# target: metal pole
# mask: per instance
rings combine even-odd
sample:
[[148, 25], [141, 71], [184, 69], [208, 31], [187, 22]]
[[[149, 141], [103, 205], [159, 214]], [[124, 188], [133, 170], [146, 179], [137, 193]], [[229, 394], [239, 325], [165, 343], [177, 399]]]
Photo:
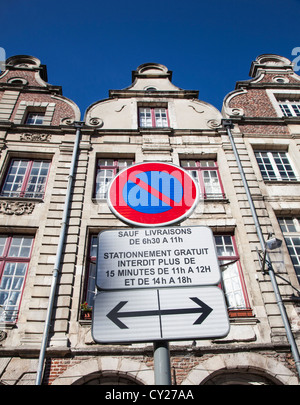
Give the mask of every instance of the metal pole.
[[[275, 296], [276, 300], [286, 332], [287, 336], [291, 349], [294, 359], [299, 378], [300, 378], [300, 358], [298, 348], [295, 341], [286, 312], [282, 299], [278, 286], [273, 267], [272, 266], [271, 261], [267, 253], [268, 268], [268, 272]], [[226, 130], [230, 141], [239, 170], [246, 193], [252, 215], [255, 225], [257, 233], [263, 251], [265, 251], [265, 243], [262, 231], [259, 222], [256, 211], [248, 185], [241, 163], [237, 149], [231, 132], [231, 128], [233, 127], [232, 121], [224, 119], [222, 122], [223, 126]]]
[[170, 360], [169, 343], [166, 341], [160, 341], [158, 342], [154, 342], [154, 367], [155, 385], [171, 385], [171, 371]]
[[60, 269], [62, 255], [67, 226], [67, 222], [69, 207], [71, 199], [71, 192], [75, 167], [79, 145], [80, 137], [81, 134], [80, 129], [83, 123], [79, 122], [75, 122], [76, 134], [72, 158], [68, 180], [67, 190], [66, 195], [62, 220], [62, 225], [58, 245], [54, 266], [53, 271], [52, 280], [47, 311], [45, 323], [39, 358], [38, 369], [37, 367], [36, 385], [40, 385], [41, 383], [44, 365], [44, 361], [48, 340], [51, 323], [51, 318], [53, 310], [57, 282]]

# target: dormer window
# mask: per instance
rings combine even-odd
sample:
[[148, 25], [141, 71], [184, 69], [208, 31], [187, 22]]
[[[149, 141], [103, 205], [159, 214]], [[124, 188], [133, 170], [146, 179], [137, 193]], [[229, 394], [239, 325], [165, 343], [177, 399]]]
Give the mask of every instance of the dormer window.
[[139, 107], [139, 126], [142, 128], [165, 128], [169, 127], [169, 123], [168, 112], [167, 108], [159, 107]]
[[154, 87], [147, 87], [146, 90], [148, 92], [154, 92], [158, 90]]
[[288, 100], [278, 100], [279, 105], [282, 112], [284, 116], [291, 117], [300, 117], [300, 99], [292, 100], [286, 99]]
[[267, 89], [266, 92], [269, 97], [271, 102], [279, 117], [288, 117], [295, 118], [300, 117], [300, 94], [299, 90], [275, 90]]
[[256, 151], [255, 154], [262, 176], [265, 181], [299, 181], [295, 171], [292, 166], [290, 159], [287, 152], [281, 151]]
[[27, 116], [25, 122], [25, 124], [32, 125], [42, 125], [44, 120], [44, 115], [46, 115], [42, 112], [29, 112]]

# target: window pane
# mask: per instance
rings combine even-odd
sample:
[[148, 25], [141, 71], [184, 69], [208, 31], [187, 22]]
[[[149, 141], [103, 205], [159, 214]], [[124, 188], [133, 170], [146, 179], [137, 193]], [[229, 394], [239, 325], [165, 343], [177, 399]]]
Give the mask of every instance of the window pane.
[[182, 160], [181, 162], [181, 166], [184, 167], [196, 167], [196, 160]]
[[289, 238], [291, 237], [285, 237], [286, 244], [292, 261], [296, 274], [300, 284], [300, 235], [299, 237], [295, 237]]
[[155, 119], [155, 126], [158, 127], [166, 127], [168, 126], [167, 117], [167, 113], [165, 108], [156, 108], [154, 109]]
[[[201, 195], [202, 198], [209, 199], [221, 199], [226, 198], [222, 190], [217, 167], [215, 160], [181, 160], [181, 166], [188, 170], [194, 179], [198, 182]], [[209, 170], [205, 170], [206, 167]]]
[[10, 248], [8, 253], [8, 257], [22, 257], [26, 258], [30, 257], [30, 253], [33, 239], [32, 237], [13, 237], [12, 239]]
[[114, 160], [112, 159], [99, 159], [98, 162], [99, 165], [102, 166], [113, 166], [114, 164]]
[[95, 296], [97, 290], [96, 287], [96, 266], [97, 244], [97, 236], [92, 236], [90, 242], [90, 255], [88, 259], [87, 270], [87, 287], [85, 296], [84, 301], [86, 301], [88, 305], [88, 306], [92, 307], [93, 305], [94, 296]]
[[291, 117], [295, 117], [300, 116], [300, 105], [299, 100], [281, 100], [281, 103], [279, 103], [280, 108], [284, 116]]
[[7, 236], [0, 236], [0, 256], [3, 256], [4, 252], [5, 244], [6, 246]]
[[292, 218], [278, 218], [279, 224], [281, 228], [282, 232], [296, 232], [296, 228], [294, 222]]
[[44, 195], [46, 182], [50, 165], [50, 162], [38, 161], [34, 161], [32, 166], [24, 195], [26, 197], [42, 198]]
[[[112, 180], [117, 173], [121, 170], [132, 165], [133, 163], [133, 159], [121, 159], [117, 160], [111, 159], [98, 159], [98, 167], [96, 179], [95, 196], [97, 198], [102, 199], [106, 198], [109, 185]], [[112, 167], [106, 169], [105, 166]]]
[[258, 164], [263, 178], [266, 180], [275, 180], [276, 178], [276, 176], [270, 161], [268, 154], [265, 152], [257, 152], [255, 153], [257, 160]]
[[39, 125], [43, 123], [44, 115], [44, 113], [40, 112], [36, 113], [29, 113], [27, 116], [26, 120], [26, 124], [33, 125]]
[[127, 167], [131, 166], [133, 164], [133, 160], [131, 159], [119, 159], [118, 161], [119, 171], [122, 170]]
[[1, 321], [15, 321], [17, 315], [21, 294], [23, 287], [28, 264], [29, 263], [23, 263], [9, 262], [6, 263], [0, 285], [0, 304], [4, 311], [1, 316]]
[[1, 195], [9, 197], [43, 198], [46, 182], [50, 165], [50, 162], [46, 161], [40, 161], [18, 160], [13, 160], [10, 165], [5, 181], [2, 188]]
[[296, 180], [296, 176], [293, 170], [286, 152], [273, 152], [255, 152], [256, 158], [264, 180], [275, 180], [279, 181], [284, 180], [282, 181]]
[[98, 172], [96, 180], [96, 198], [100, 198], [101, 199], [106, 198], [107, 191], [109, 186], [110, 182], [114, 176], [114, 170], [112, 169], [105, 169], [107, 170], [100, 169]]
[[92, 257], [96, 257], [97, 253], [97, 238], [98, 240], [97, 236], [92, 236], [91, 241], [90, 256]]
[[300, 116], [300, 104], [296, 105], [297, 104], [293, 104], [292, 107], [296, 116]]
[[87, 301], [88, 306], [92, 307], [93, 306], [93, 302], [96, 292], [96, 264], [92, 263], [90, 263], [89, 268], [89, 272], [87, 289], [86, 298], [86, 303]]
[[215, 161], [211, 160], [200, 160], [200, 166], [203, 167], [215, 167]]
[[[246, 305], [242, 288], [240, 280], [239, 271], [238, 273], [237, 263], [234, 263], [227, 266], [223, 267], [222, 273], [223, 285], [228, 306], [231, 309], [242, 309], [246, 308]], [[222, 264], [226, 264], [223, 260]]]
[[300, 234], [298, 230], [300, 227], [299, 219], [290, 217], [279, 217], [278, 220], [281, 230], [283, 233], [285, 241], [292, 263], [299, 282], [300, 284]]
[[151, 108], [139, 108], [139, 123], [140, 127], [152, 127], [152, 119]]
[[146, 127], [150, 128], [153, 127], [168, 127], [167, 110], [166, 108], [141, 107], [139, 109], [139, 126], [142, 127]]
[[[241, 278], [238, 265], [238, 256], [234, 249], [233, 240], [230, 235], [215, 235], [215, 242], [217, 250], [217, 253], [221, 267], [222, 275], [222, 284], [225, 294], [227, 304], [230, 309], [243, 309], [247, 308], [245, 296], [243, 291]], [[233, 256], [229, 259], [222, 259], [222, 255], [224, 257]]]
[[222, 191], [219, 182], [217, 171], [213, 170], [208, 171], [204, 170], [206, 171], [202, 171], [203, 178], [206, 196], [208, 198], [220, 198], [222, 195]]
[[8, 197], [20, 197], [28, 164], [30, 162], [23, 160], [12, 160], [3, 186], [1, 194]]
[[217, 251], [217, 255], [220, 256], [234, 256], [235, 254], [231, 236], [215, 236], [215, 240]]

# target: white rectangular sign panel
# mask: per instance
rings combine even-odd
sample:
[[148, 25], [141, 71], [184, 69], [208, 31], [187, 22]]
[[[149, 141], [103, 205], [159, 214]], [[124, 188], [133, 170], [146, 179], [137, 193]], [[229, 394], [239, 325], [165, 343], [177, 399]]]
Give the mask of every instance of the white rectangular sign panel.
[[227, 309], [223, 292], [220, 288], [213, 286], [208, 287], [199, 287], [139, 290], [123, 291], [99, 291], [95, 298], [93, 309], [92, 334], [94, 340], [98, 343], [119, 343], [150, 342], [160, 340], [171, 340], [208, 339], [225, 337], [229, 331], [229, 323]]
[[96, 281], [97, 287], [104, 290], [115, 289], [154, 288], [186, 286], [216, 285], [220, 282], [221, 276], [216, 251], [214, 239], [211, 229], [203, 226], [190, 226], [192, 227], [141, 228], [103, 231], [99, 233], [98, 238], [97, 270]]

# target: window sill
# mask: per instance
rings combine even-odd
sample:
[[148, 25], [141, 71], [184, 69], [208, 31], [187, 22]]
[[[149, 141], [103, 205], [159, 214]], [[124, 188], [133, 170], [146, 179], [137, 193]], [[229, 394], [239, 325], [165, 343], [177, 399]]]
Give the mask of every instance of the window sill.
[[39, 203], [40, 202], [44, 202], [44, 198], [28, 197], [12, 197], [0, 195], [0, 200], [14, 201], [18, 202], [22, 201], [27, 202], [35, 202]]
[[153, 133], [161, 134], [161, 132], [162, 132], [166, 133], [171, 134], [173, 130], [171, 127], [139, 127], [138, 130], [140, 131], [141, 135], [146, 134], [155, 134]]
[[[229, 203], [229, 199], [225, 197], [217, 197], [215, 198], [205, 198], [202, 200], [206, 203], [218, 202], [223, 203]], [[200, 199], [201, 201], [201, 196]]]
[[79, 319], [78, 321], [81, 326], [86, 327], [90, 327], [92, 323], [92, 319], [88, 320], [83, 319]]
[[17, 320], [13, 321], [0, 321], [0, 329], [3, 330], [1, 329], [5, 330], [9, 330], [13, 329], [17, 327]]
[[300, 183], [300, 181], [299, 179], [293, 180], [281, 180], [283, 179], [273, 180], [263, 179], [263, 181], [267, 184], [280, 184], [284, 185], [295, 184]]
[[251, 318], [254, 316], [253, 313], [252, 309], [229, 309], [228, 312], [229, 318]]

